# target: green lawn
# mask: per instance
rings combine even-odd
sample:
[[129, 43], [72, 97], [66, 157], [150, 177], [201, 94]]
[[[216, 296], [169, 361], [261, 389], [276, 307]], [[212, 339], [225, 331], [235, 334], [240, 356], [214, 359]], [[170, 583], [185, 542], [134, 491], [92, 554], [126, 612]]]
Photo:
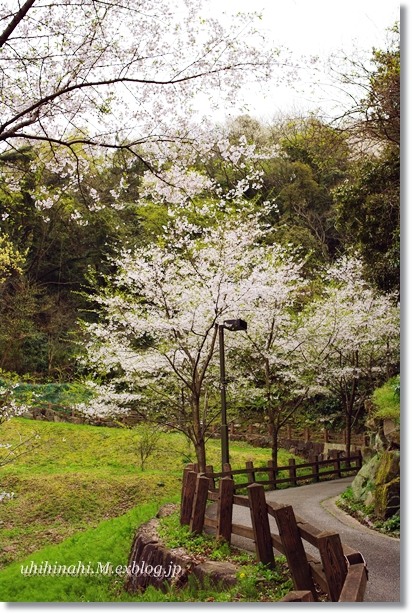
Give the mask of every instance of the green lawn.
[[[128, 511], [150, 502], [156, 509], [162, 501], [174, 499], [180, 495], [182, 470], [189, 460], [195, 461], [194, 453], [181, 434], [163, 433], [156, 452], [149, 458], [145, 472], [140, 471], [136, 446], [139, 430], [119, 429], [16, 419], [3, 424], [0, 433], [0, 443], [15, 443], [33, 437], [33, 444], [38, 446], [0, 469], [0, 492], [14, 493], [14, 498], [0, 501], [1, 522], [0, 543], [0, 570], [45, 547], [58, 544], [67, 538], [96, 527], [103, 521], [120, 516]], [[252, 459], [257, 467], [270, 459], [270, 450], [254, 448], [245, 443], [233, 441], [230, 445], [230, 458], [233, 468], [239, 468]], [[220, 442], [212, 439], [208, 444], [208, 462], [220, 470]], [[279, 462], [287, 462], [290, 453], [281, 450]], [[0, 448], [0, 458], [7, 453], [7, 448]]]
[[[160, 501], [156, 501], [136, 507], [120, 517], [100, 522], [96, 528], [81, 532], [77, 531], [73, 536], [56, 545], [47, 546], [41, 550], [13, 563], [0, 573], [0, 601], [39, 602], [91, 602], [132, 601], [131, 597], [122, 590], [123, 577], [114, 575], [81, 575], [76, 576], [64, 575], [24, 575], [21, 570], [33, 563], [39, 567], [47, 562], [52, 566], [61, 565], [78, 567], [79, 561], [95, 570], [98, 563], [112, 563], [115, 569], [117, 565], [126, 565], [134, 533], [138, 526], [156, 514]], [[177, 498], [167, 497], [168, 500]]]

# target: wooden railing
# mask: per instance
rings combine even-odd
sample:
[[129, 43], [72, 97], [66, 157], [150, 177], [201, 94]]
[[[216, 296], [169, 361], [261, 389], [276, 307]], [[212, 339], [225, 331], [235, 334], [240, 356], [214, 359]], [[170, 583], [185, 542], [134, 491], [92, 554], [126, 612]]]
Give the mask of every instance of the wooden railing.
[[[308, 427], [298, 429], [288, 426], [279, 430], [278, 439], [282, 439], [305, 441], [346, 444], [346, 430], [334, 431], [327, 429], [315, 429]], [[258, 426], [251, 424], [243, 425], [232, 422], [229, 425], [229, 435], [239, 435], [250, 436], [254, 434], [266, 435], [270, 435], [270, 426], [263, 424]], [[351, 433], [351, 443], [354, 445], [368, 445], [369, 437], [366, 433], [359, 434]], [[213, 423], [208, 431], [211, 435], [220, 433], [220, 426]]]
[[[287, 485], [296, 486], [300, 483], [305, 483], [309, 481], [318, 482], [323, 478], [337, 477], [338, 478], [356, 474], [362, 466], [362, 457], [360, 449], [348, 457], [342, 457], [337, 450], [332, 450], [330, 459], [324, 460], [319, 460], [315, 457], [311, 458], [308, 462], [296, 464], [295, 458], [290, 458], [288, 465], [275, 468], [273, 460], [269, 460], [267, 466], [255, 467], [252, 461], [247, 461], [244, 469], [232, 469], [230, 463], [224, 464], [224, 471], [214, 472], [212, 465], [206, 467], [205, 474], [209, 479], [210, 489], [217, 492], [216, 481], [222, 478], [246, 475], [246, 481], [238, 482], [234, 484], [235, 491], [246, 487], [253, 483], [259, 484], [274, 489], [279, 485]], [[257, 474], [266, 474], [268, 479], [258, 479]], [[198, 472], [198, 465], [194, 464], [194, 470]], [[288, 477], [278, 477], [286, 472]]]
[[[266, 502], [263, 485], [254, 483], [247, 486], [248, 496], [235, 495], [235, 483], [229, 475], [221, 478], [218, 491], [210, 490], [211, 477], [195, 471], [193, 465], [188, 465], [184, 471], [183, 477], [180, 521], [181, 525], [189, 525], [192, 532], [201, 533], [205, 526], [214, 531], [216, 540], [225, 539], [230, 545], [233, 534], [254, 540], [257, 561], [270, 567], [274, 566], [273, 548], [286, 556], [295, 590], [289, 593], [282, 601], [318, 601], [315, 583], [328, 595], [329, 601], [338, 602], [350, 602], [363, 601], [367, 580], [367, 571], [366, 564], [361, 553], [342, 543], [338, 532], [325, 532], [313, 526], [295, 514], [291, 505], [271, 503]], [[233, 505], [238, 505], [249, 509], [252, 527], [232, 523]], [[210, 518], [205, 515], [208, 500], [217, 502], [217, 511], [216, 518]], [[319, 552], [319, 560], [306, 552], [304, 548], [304, 540], [317, 548]], [[270, 533], [269, 515], [275, 519], [279, 534]]]

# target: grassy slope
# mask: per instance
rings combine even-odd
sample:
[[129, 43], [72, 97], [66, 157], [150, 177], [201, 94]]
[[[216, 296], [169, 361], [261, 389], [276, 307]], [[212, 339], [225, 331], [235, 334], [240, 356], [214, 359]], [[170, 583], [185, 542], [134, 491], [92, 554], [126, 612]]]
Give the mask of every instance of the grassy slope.
[[[66, 556], [76, 543], [76, 561], [85, 559], [91, 551], [88, 539], [99, 542], [103, 549], [96, 549], [97, 560], [111, 560], [100, 537], [92, 535], [89, 530], [106, 526], [102, 521], [115, 518], [130, 510], [143, 522], [152, 515], [164, 500], [177, 500], [180, 492], [182, 469], [189, 459], [194, 460], [194, 455], [183, 436], [176, 434], [164, 434], [157, 450], [147, 463], [147, 470], [143, 472], [139, 469], [136, 443], [139, 431], [14, 419], [2, 426], [0, 433], [0, 442], [15, 442], [33, 435], [41, 445], [0, 470], [0, 491], [15, 492], [15, 499], [0, 502], [1, 527], [0, 542], [1, 557], [0, 562], [1, 569], [10, 566], [14, 561], [35, 560], [31, 554], [44, 548], [56, 546], [68, 537], [68, 551], [52, 550], [39, 553], [40, 559]], [[270, 450], [254, 448], [244, 443], [234, 442], [229, 446], [233, 468], [244, 466], [245, 461], [252, 459], [257, 466], [270, 458]], [[208, 443], [208, 462], [220, 467], [220, 441], [214, 440]], [[133, 532], [128, 524], [127, 538], [119, 560], [125, 562], [131, 543]], [[8, 572], [21, 574], [19, 565], [1, 574], [0, 584], [5, 580]], [[34, 588], [33, 582], [21, 576], [19, 580], [26, 586]], [[281, 451], [279, 463], [287, 463], [288, 453]], [[147, 502], [151, 502], [150, 511], [144, 512]], [[117, 530], [116, 519], [110, 533]], [[35, 598], [35, 591], [30, 600]]]
[[52, 566], [56, 564], [77, 567], [80, 560], [86, 567], [90, 564], [90, 569], [96, 569], [98, 561], [104, 565], [108, 562], [112, 563], [114, 569], [119, 565], [126, 565], [135, 529], [141, 524], [155, 515], [158, 509], [158, 501], [137, 507], [120, 517], [101, 522], [96, 529], [90, 529], [84, 532], [79, 532], [57, 545], [49, 546], [19, 562], [14, 563], [0, 573], [0, 601], [39, 602], [96, 602], [129, 601], [134, 600], [122, 591], [123, 577], [114, 575], [80, 575], [76, 577], [65, 575], [56, 576], [34, 575], [26, 576], [21, 573], [21, 565], [30, 567], [32, 560], [38, 567], [48, 561]]

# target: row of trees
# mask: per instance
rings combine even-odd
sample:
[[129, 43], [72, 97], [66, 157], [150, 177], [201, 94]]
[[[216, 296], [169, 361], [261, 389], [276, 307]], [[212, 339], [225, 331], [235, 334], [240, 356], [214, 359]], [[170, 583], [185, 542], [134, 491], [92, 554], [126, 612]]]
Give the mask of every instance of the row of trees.
[[100, 317], [98, 322], [85, 325], [89, 340], [87, 344], [87, 364], [94, 374], [96, 396], [91, 406], [82, 409], [98, 414], [114, 414], [134, 408], [144, 419], [155, 423], [172, 424], [193, 442], [200, 465], [205, 466], [205, 438], [209, 425], [219, 418], [217, 324], [227, 319], [242, 318], [248, 321], [247, 333], [227, 334], [229, 370], [233, 379], [232, 392], [237, 406], [264, 411], [273, 434], [273, 460], [277, 459], [277, 433], [308, 396], [333, 394], [340, 399], [346, 421], [348, 450], [355, 412], [360, 410], [366, 394], [384, 378], [397, 371], [399, 358], [399, 311], [393, 296], [381, 294], [364, 281], [361, 260], [344, 258], [325, 270], [323, 283], [314, 283], [304, 272], [305, 262], [289, 250], [275, 243], [262, 223], [262, 215], [244, 206], [241, 213], [222, 218], [218, 204], [208, 206], [209, 225], [200, 227], [190, 222], [183, 214], [171, 222], [159, 245], [124, 252], [116, 261], [117, 273], [106, 278], [106, 288], [96, 296]]

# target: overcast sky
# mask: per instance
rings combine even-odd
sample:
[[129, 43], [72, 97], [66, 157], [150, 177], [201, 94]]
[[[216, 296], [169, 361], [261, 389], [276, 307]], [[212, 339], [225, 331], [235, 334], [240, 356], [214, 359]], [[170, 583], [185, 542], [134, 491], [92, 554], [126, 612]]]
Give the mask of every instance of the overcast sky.
[[[325, 58], [333, 52], [340, 50], [350, 53], [355, 45], [368, 51], [374, 46], [380, 48], [385, 44], [386, 29], [399, 19], [400, 3], [396, 0], [347, 0], [341, 1], [317, 0], [210, 0], [210, 10], [213, 15], [220, 18], [223, 11], [230, 15], [240, 11], [256, 11], [263, 14], [261, 27], [276, 45], [282, 45], [289, 48], [297, 59], [302, 55], [309, 56], [315, 55]], [[268, 89], [266, 97], [262, 95], [256, 95], [256, 91], [244, 92], [250, 113], [257, 117], [271, 116], [277, 112], [286, 113], [294, 108], [298, 110], [314, 109], [321, 105], [327, 106], [326, 98], [318, 91], [313, 93], [309, 83], [296, 84], [299, 93], [287, 86], [273, 86]], [[229, 115], [237, 115], [236, 110], [231, 110]]]

